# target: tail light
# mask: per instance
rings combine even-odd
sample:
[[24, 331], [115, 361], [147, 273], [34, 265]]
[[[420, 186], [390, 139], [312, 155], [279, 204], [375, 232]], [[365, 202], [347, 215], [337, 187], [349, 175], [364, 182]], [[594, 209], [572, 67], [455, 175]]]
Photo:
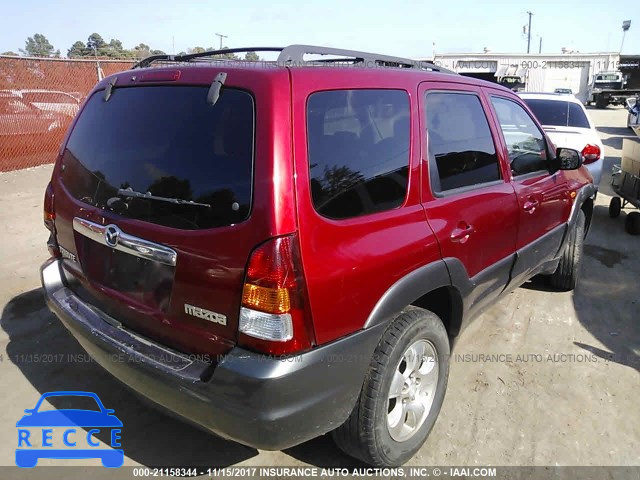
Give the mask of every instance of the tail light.
[[60, 253], [55, 236], [56, 236], [55, 225], [54, 195], [52, 184], [50, 182], [45, 189], [43, 218], [45, 226], [51, 233], [47, 243], [48, 250], [51, 256], [56, 257], [60, 257]]
[[297, 237], [292, 235], [272, 239], [258, 247], [252, 252], [247, 269], [243, 290], [239, 321], [239, 343], [251, 349], [270, 354], [277, 355], [296, 353], [310, 349], [313, 344], [313, 337], [310, 314]]
[[54, 196], [53, 189], [51, 183], [49, 183], [46, 188], [45, 192], [44, 201], [44, 224], [47, 229], [53, 233], [55, 228], [54, 221], [55, 221], [54, 200]]
[[600, 158], [601, 152], [600, 147], [596, 145], [587, 144], [581, 152], [584, 159], [583, 163], [588, 164], [592, 163], [596, 161]]

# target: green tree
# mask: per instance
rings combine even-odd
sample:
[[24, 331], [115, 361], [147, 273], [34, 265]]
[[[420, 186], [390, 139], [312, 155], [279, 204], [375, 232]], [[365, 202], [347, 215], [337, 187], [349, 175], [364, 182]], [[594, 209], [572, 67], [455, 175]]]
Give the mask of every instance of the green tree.
[[[235, 60], [240, 60], [240, 57], [239, 57], [233, 53], [227, 53], [218, 56], [216, 57], [221, 57], [226, 59]], [[227, 49], [229, 48], [228, 46], [224, 46], [223, 49]]]
[[152, 50], [150, 53], [153, 55], [166, 55], [166, 52], [165, 52], [161, 50]]
[[75, 58], [87, 56], [93, 54], [90, 49], [88, 49], [84, 42], [80, 41], [76, 41], [67, 51], [67, 58]]
[[205, 48], [197, 46], [197, 47], [190, 48], [186, 51], [190, 54], [195, 53], [202, 53], [206, 51]]
[[102, 36], [97, 33], [93, 33], [88, 37], [87, 44], [87, 48], [90, 49], [93, 54], [97, 56], [104, 56], [107, 45]]
[[249, 61], [260, 61], [261, 59], [257, 53], [255, 52], [247, 52], [245, 55], [244, 60]]
[[140, 43], [140, 44], [134, 47], [132, 51], [133, 54], [136, 58], [141, 59], [145, 58], [153, 54], [154, 54], [149, 46], [143, 43]]
[[108, 52], [113, 56], [124, 51], [124, 48], [121, 41], [117, 39], [111, 39], [107, 47], [108, 48]]
[[109, 57], [124, 58], [135, 57], [135, 53], [131, 51], [124, 48], [121, 41], [117, 39], [111, 39], [104, 49], [104, 54]]
[[143, 43], [141, 43], [135, 47], [134, 46], [133, 51], [136, 57], [141, 59], [151, 55], [151, 50], [149, 46]]
[[60, 50], [54, 51], [54, 47], [45, 36], [37, 32], [33, 37], [28, 37], [25, 43], [25, 48], [20, 50], [21, 53], [27, 56], [41, 56], [43, 57], [60, 56]]
[[12, 51], [6, 51], [1, 54], [1, 55], [8, 56], [18, 56], [18, 54]]

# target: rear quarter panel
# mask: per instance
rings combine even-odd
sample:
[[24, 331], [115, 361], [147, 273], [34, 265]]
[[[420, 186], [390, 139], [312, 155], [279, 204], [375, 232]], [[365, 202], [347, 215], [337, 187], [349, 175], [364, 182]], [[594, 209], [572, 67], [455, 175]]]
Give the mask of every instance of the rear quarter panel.
[[[361, 329], [380, 298], [397, 280], [422, 265], [441, 259], [437, 242], [425, 219], [424, 211], [420, 203], [420, 148], [416, 82], [407, 74], [406, 79], [374, 75], [364, 69], [350, 69], [348, 76], [341, 70], [315, 68], [313, 72], [308, 69], [292, 69], [293, 119], [294, 134], [293, 143], [301, 250], [313, 317], [315, 335], [319, 345]], [[339, 89], [358, 89], [362, 88], [405, 90], [410, 99], [411, 117], [410, 163], [408, 192], [403, 205], [395, 209], [344, 220], [334, 220], [326, 218], [317, 213], [312, 202], [307, 151], [306, 118], [306, 106], [309, 95], [316, 91]]]

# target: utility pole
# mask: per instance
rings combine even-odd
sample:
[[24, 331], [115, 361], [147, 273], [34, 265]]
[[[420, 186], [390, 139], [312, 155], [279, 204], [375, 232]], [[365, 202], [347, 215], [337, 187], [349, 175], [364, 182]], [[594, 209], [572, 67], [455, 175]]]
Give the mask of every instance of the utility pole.
[[219, 48], [222, 49], [223, 45], [223, 38], [229, 38], [227, 37], [229, 36], [218, 33], [215, 33], [215, 35], [219, 37], [220, 40], [219, 45], [220, 45]]
[[531, 34], [531, 18], [533, 15], [533, 13], [529, 11], [525, 12], [527, 13], [529, 17], [528, 32], [527, 31], [528, 35], [527, 54], [531, 53], [530, 52], [530, 48]]
[[620, 53], [621, 53], [623, 48], [626, 32], [629, 30], [631, 22], [631, 20], [625, 20], [627, 21], [623, 21], [622, 30], [623, 28], [623, 34], [622, 41], [619, 54]]
[[541, 54], [542, 42], [542, 37], [540, 37], [539, 46], [539, 54]]

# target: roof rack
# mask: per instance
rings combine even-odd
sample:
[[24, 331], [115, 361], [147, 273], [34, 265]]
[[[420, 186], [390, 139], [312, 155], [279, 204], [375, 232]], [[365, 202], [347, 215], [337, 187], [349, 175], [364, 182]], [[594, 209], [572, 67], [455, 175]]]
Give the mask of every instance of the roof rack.
[[[131, 68], [144, 68], [157, 61], [186, 62], [200, 58], [229, 54], [253, 52], [280, 52], [276, 63], [285, 66], [321, 65], [332, 64], [372, 67], [388, 67], [425, 70], [454, 74], [455, 72], [441, 67], [431, 62], [359, 51], [308, 45], [292, 45], [285, 47], [259, 47], [231, 48], [181, 55], [155, 55], [145, 58]], [[310, 55], [331, 55], [339, 58], [307, 60], [303, 57]]]
[[170, 55], [166, 54], [154, 55], [145, 58], [133, 66], [132, 69], [139, 68], [143, 68], [148, 66], [152, 63], [158, 61], [181, 62], [188, 62], [197, 58], [212, 56], [229, 54], [253, 52], [263, 52], [267, 51], [274, 52], [280, 52], [284, 49], [281, 47], [248, 47], [246, 48], [231, 48], [208, 51], [182, 55]]

